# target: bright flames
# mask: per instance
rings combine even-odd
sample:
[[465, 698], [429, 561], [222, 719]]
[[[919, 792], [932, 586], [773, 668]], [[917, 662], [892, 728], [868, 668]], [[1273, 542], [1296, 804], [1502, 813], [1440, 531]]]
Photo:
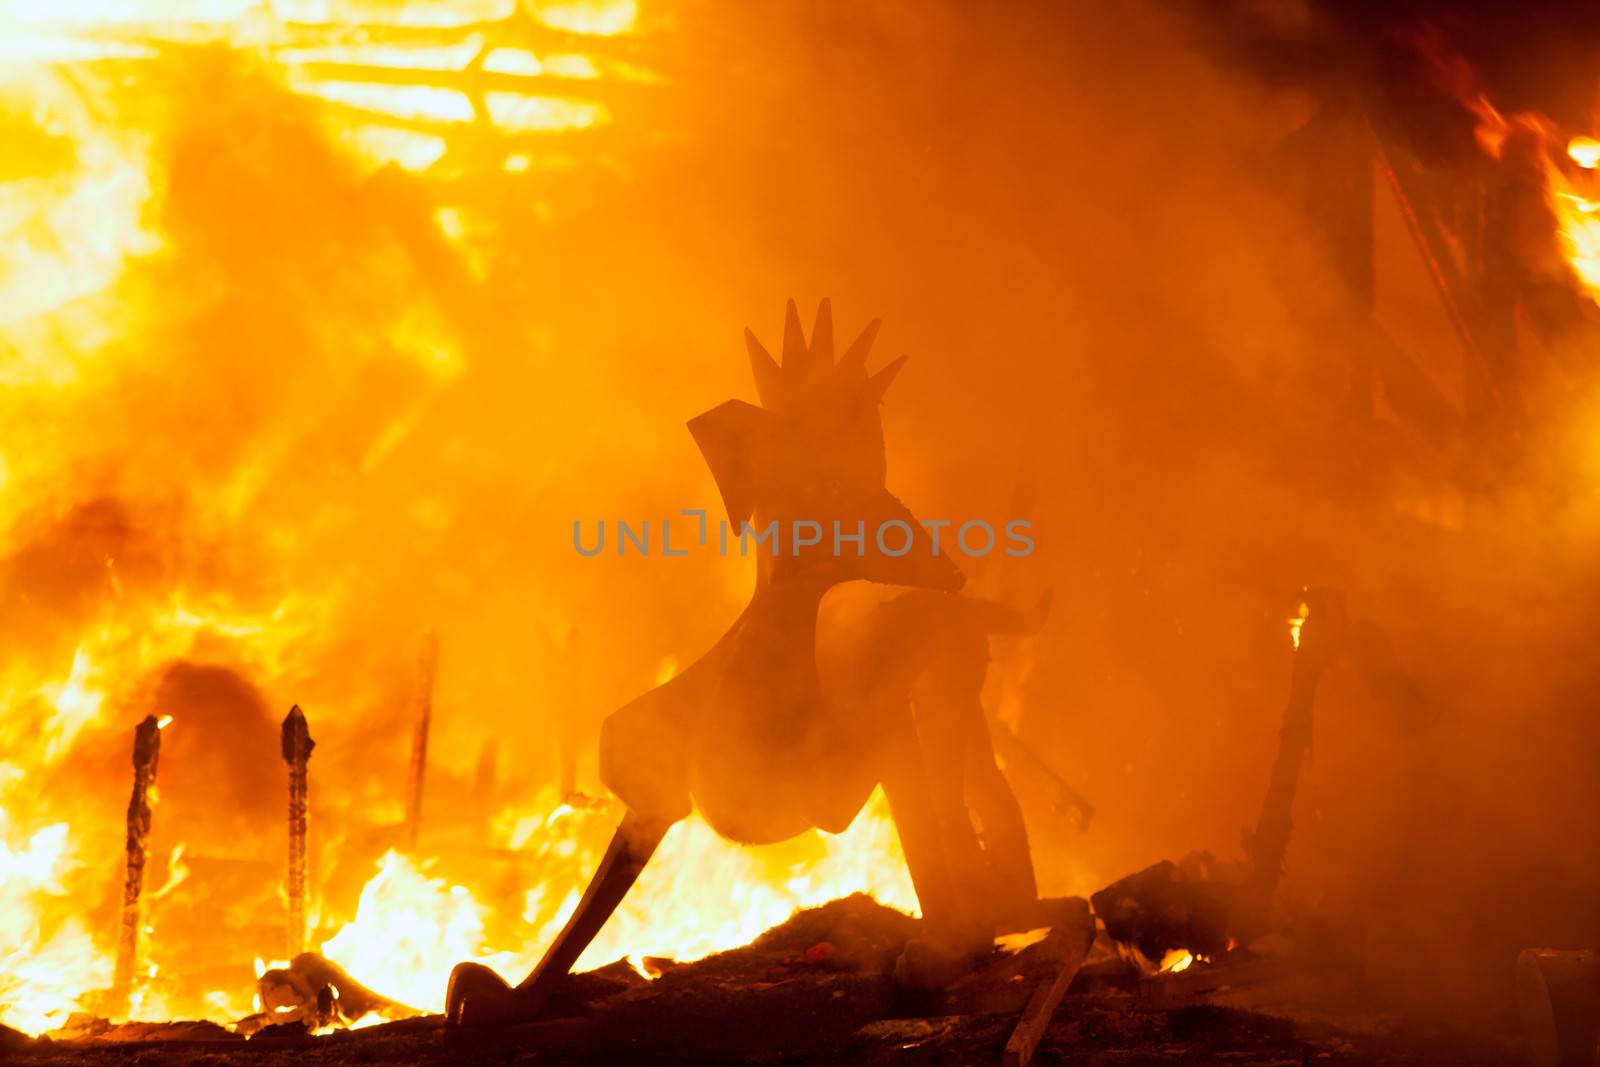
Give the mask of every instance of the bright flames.
[[1479, 122], [1475, 131], [1479, 145], [1490, 157], [1505, 162], [1516, 144], [1521, 162], [1534, 168], [1542, 183], [1545, 202], [1555, 219], [1555, 234], [1562, 257], [1591, 300], [1600, 303], [1600, 141], [1588, 136], [1564, 134], [1550, 117], [1533, 111], [1504, 116], [1482, 92], [1463, 100]]
[[[404, 809], [404, 784], [350, 775], [381, 737], [408, 738], [411, 725], [380, 686], [411, 624], [360, 582], [368, 563], [396, 540], [387, 528], [362, 529], [347, 499], [377, 493], [420, 531], [447, 523], [453, 502], [421, 494], [419, 460], [394, 461], [463, 371], [467, 346], [451, 326], [452, 298], [478, 268], [461, 242], [473, 223], [455, 205], [427, 203], [417, 217], [387, 171], [456, 179], [467, 164], [517, 176], [572, 165], [575, 135], [613, 122], [607, 89], [659, 83], [633, 51], [607, 42], [641, 32], [635, 0], [413, 0], [381, 5], [344, 0], [0, 0], [0, 128], [9, 146], [0, 173], [0, 631], [8, 649], [0, 668], [0, 1022], [35, 1034], [62, 1026], [76, 1010], [107, 1015], [121, 902], [132, 724], [154, 712], [164, 728], [141, 916], [144, 950], [129, 993], [132, 1017], [238, 1020], [252, 1012], [252, 958], [282, 951], [285, 775], [274, 724], [291, 703], [304, 703], [319, 747], [311, 764], [311, 927], [327, 955], [374, 989], [414, 1008], [439, 1009], [449, 967], [470, 958], [520, 976], [570, 915], [618, 817], [602, 805], [489, 795], [480, 832], [443, 842], [460, 796], [434, 792], [466, 758], [443, 750], [430, 771], [430, 832], [415, 849], [393, 832]], [[745, 943], [799, 909], [862, 890], [909, 912], [917, 905], [881, 794], [845, 833], [741, 850], [693, 818], [672, 829], [640, 883], [582, 960], [586, 967], [649, 954], [687, 960]], [[127, 90], [196, 71], [276, 123], [268, 149], [299, 152], [310, 196], [289, 181], [278, 215], [256, 216], [238, 185], [245, 179], [279, 195], [277, 168], [244, 159], [238, 131], [170, 89]], [[344, 856], [361, 856], [348, 897], [333, 892]], [[215, 960], [222, 934], [255, 940], [233, 960]], [[306, 283], [305, 259], [326, 260], [328, 276]], [[657, 654], [659, 681], [673, 676], [679, 661]]]
[[1165, 953], [1159, 967], [1159, 973], [1182, 973], [1195, 963], [1196, 957], [1186, 949], [1173, 949]]
[[1297, 605], [1295, 613], [1287, 619], [1292, 646], [1296, 650], [1300, 648], [1302, 630], [1309, 613], [1309, 606], [1303, 602]]
[[[814, 834], [778, 845], [744, 849], [721, 838], [696, 816], [672, 828], [639, 882], [579, 962], [582, 970], [627, 958], [639, 969], [644, 955], [688, 961], [747, 943], [801, 908], [819, 905], [855, 892], [867, 892], [885, 904], [916, 914], [917, 904], [881, 791], [842, 835]], [[391, 851], [381, 860], [379, 873], [364, 888], [355, 918], [323, 946], [323, 953], [385, 996], [423, 1010], [443, 1009], [443, 977], [456, 961], [477, 960], [516, 978], [529, 971], [572, 912], [609, 838], [612, 818], [560, 805], [537, 823], [523, 848], [531, 859], [566, 871], [526, 888], [516, 941], [497, 940], [493, 928], [507, 925], [465, 887], [428, 874], [428, 866]]]
[[[1600, 208], [1600, 186], [1593, 173], [1600, 164], [1600, 143], [1589, 137], [1575, 137], [1567, 145], [1567, 155], [1586, 174], [1574, 181], [1558, 183], [1558, 177], [1564, 177], [1564, 170], [1553, 167], [1551, 180], [1557, 214], [1561, 221], [1561, 232], [1569, 261], [1594, 300], [1600, 303], [1600, 218], [1595, 217]], [[1580, 184], [1595, 197], [1580, 194], [1574, 187]]]

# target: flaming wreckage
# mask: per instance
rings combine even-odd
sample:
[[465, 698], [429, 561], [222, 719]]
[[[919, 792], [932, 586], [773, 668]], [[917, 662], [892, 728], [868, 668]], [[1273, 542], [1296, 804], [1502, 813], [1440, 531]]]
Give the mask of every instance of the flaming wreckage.
[[[889, 488], [880, 406], [905, 357], [868, 372], [876, 319], [836, 358], [831, 303], [823, 300], [807, 339], [794, 302], [788, 303], [780, 361], [745, 332], [760, 405], [731, 399], [688, 422], [735, 526], [808, 517], [871, 525], [897, 519], [916, 532], [909, 551], [836, 552], [826, 541], [758, 556], [756, 590], [728, 631], [701, 658], [606, 718], [600, 737], [600, 778], [627, 808], [583, 895], [535, 968], [515, 986], [479, 962], [461, 962], [449, 977], [443, 1022], [455, 1039], [481, 1051], [509, 1040], [576, 1056], [650, 1054], [669, 1033], [686, 1059], [855, 1039], [984, 1040], [952, 1023], [893, 1022], [907, 1014], [1015, 1020], [1005, 1046], [1006, 1063], [1027, 1063], [1069, 987], [1133, 991], [1176, 978], [1192, 960], [1215, 961], [1221, 977], [1197, 983], [1206, 962], [1187, 974], [1198, 992], [1241, 980], [1219, 965], [1236, 947], [1271, 931], [1271, 901], [1286, 852], [1298, 776], [1309, 749], [1317, 681], [1355, 629], [1336, 590], [1304, 590], [1292, 623], [1297, 651], [1280, 752], [1246, 857], [1228, 864], [1201, 852], [1130, 875], [1086, 899], [1040, 899], [1021, 808], [995, 754], [1044, 776], [1086, 830], [1093, 807], [983, 707], [993, 637], [1029, 638], [1047, 621], [1049, 593], [1024, 610], [961, 593], [965, 576]], [[802, 913], [748, 947], [693, 964], [646, 960], [655, 983], [623, 963], [576, 975], [572, 968], [628, 895], [671, 828], [695, 811], [722, 837], [745, 846], [775, 843], [815, 830], [843, 833], [882, 787], [922, 914], [918, 922], [859, 896]], [[398, 1041], [430, 1018], [371, 989], [320, 953], [307, 952], [308, 782], [313, 743], [305, 714], [295, 706], [282, 723], [281, 751], [288, 773], [287, 960], [259, 974], [259, 1012], [234, 1028], [272, 1046], [364, 1020], [391, 1020]], [[140, 954], [141, 906], [162, 722], [151, 716], [135, 732], [122, 935], [106, 1014], [123, 1016]], [[71, 1043], [155, 1040], [226, 1050], [228, 1033], [205, 1025], [115, 1027], [82, 1014], [56, 1036]], [[412, 776], [402, 836], [416, 843], [437, 645], [430, 634], [421, 654]], [[774, 966], [807, 976], [780, 1000], [766, 992]], [[713, 1000], [673, 1021], [677, 996]], [[705, 1023], [715, 1022], [713, 1045], [700, 1040]], [[800, 1005], [802, 1024], [780, 1018]]]

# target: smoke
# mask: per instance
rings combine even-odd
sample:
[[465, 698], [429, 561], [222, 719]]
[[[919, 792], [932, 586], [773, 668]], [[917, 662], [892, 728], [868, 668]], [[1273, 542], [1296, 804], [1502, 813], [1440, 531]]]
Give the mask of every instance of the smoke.
[[[1022, 605], [1051, 585], [1057, 609], [1037, 644], [996, 647], [1033, 662], [1020, 733], [1098, 808], [1093, 833], [1078, 835], [1020, 780], [1047, 889], [1084, 893], [1153, 860], [1201, 848], [1232, 856], [1264, 790], [1290, 674], [1286, 614], [1300, 585], [1333, 584], [1387, 636], [1390, 670], [1345, 663], [1326, 682], [1288, 860], [1289, 907], [1338, 916], [1381, 990], [1446, 1001], [1493, 992], [1525, 943], [1592, 944], [1597, 873], [1581, 849], [1596, 801], [1588, 614], [1593, 511], [1519, 484], [1463, 501], [1454, 464], [1380, 401], [1377, 419], [1354, 414], [1347, 288], [1289, 183], [1284, 144], [1315, 113], [1321, 88], [1239, 59], [1282, 32], [1356, 82], [1392, 68], [1351, 53], [1360, 15], [1321, 10], [1229, 35], [1172, 5], [940, 5], [882, 0], [863, 5], [689, 5], [647, 45], [669, 83], [619, 108], [614, 130], [563, 146], [583, 167], [477, 181], [471, 168], [424, 177], [362, 164], [267, 65], [238, 52], [178, 51], [114, 107], [143, 138], [107, 147], [135, 158], [151, 187], [126, 223], [127, 260], [92, 310], [108, 328], [51, 351], [58, 379], [2, 400], [8, 519], [0, 638], [65, 677], [84, 633], [115, 620], [207, 619], [171, 648], [123, 636], [105, 646], [113, 715], [89, 730], [94, 767], [116, 767], [123, 734], [153, 698], [198, 704], [170, 729], [277, 763], [270, 726], [299, 702], [317, 739], [315, 806], [352, 838], [397, 823], [405, 789], [411, 666], [423, 631], [441, 634], [429, 824], [451, 835], [486, 744], [498, 745], [502, 801], [524, 803], [559, 779], [562, 745], [575, 744], [591, 791], [594, 732], [605, 713], [651, 685], [665, 657], [690, 662], [738, 615], [754, 564], [714, 556], [581, 559], [570, 545], [573, 521], [662, 519], [718, 499], [683, 423], [729, 397], [752, 398], [739, 330], [776, 337], [785, 298], [832, 298], [842, 336], [881, 315], [877, 360], [911, 355], [884, 408], [891, 481], [918, 515], [1034, 520], [1038, 554], [974, 567], [976, 591]], [[1418, 361], [1448, 384], [1456, 356], [1396, 220], [1380, 213], [1379, 276], [1412, 301]], [[172, 694], [199, 677], [224, 685], [229, 699]], [[116, 812], [124, 786], [108, 771], [96, 801]], [[230, 759], [209, 771], [248, 789]]]
[[[736, 242], [721, 258], [754, 267], [734, 282], [754, 317], [774, 290], [833, 296], [842, 315], [864, 304], [886, 317], [885, 341], [913, 355], [886, 408], [892, 476], [917, 510], [1004, 513], [1029, 485], [1041, 546], [1037, 559], [980, 571], [980, 590], [1015, 596], [1045, 582], [1058, 589], [1056, 616], [1039, 646], [1022, 732], [1098, 805], [1102, 821], [1080, 838], [1033, 806], [1035, 844], [1058, 888], [1085, 890], [1156, 858], [1203, 846], [1229, 856], [1260, 802], [1287, 686], [1289, 652], [1282, 622], [1291, 590], [1310, 582], [1346, 588], [1354, 611], [1387, 634], [1391, 670], [1349, 661], [1327, 682], [1289, 858], [1288, 905], [1343, 916], [1341, 949], [1385, 995], [1438, 1008], [1463, 997], [1502, 1008], [1515, 948], [1536, 942], [1590, 943], [1595, 868], [1572, 849], [1594, 809], [1594, 729], [1580, 711], [1588, 610], [1576, 591], [1593, 569], [1586, 488], [1570, 479], [1582, 460], [1580, 411], [1559, 407], [1554, 443], [1541, 431], [1523, 462], [1502, 470], [1492, 493], [1461, 496], [1460, 453], [1427, 441], [1380, 389], [1375, 420], [1357, 414], [1352, 363], [1366, 337], [1326, 242], [1324, 205], [1300, 200], [1293, 174], [1326, 166], [1327, 146], [1293, 136], [1318, 110], [1325, 83], [1267, 78], [1217, 50], [1216, 30], [1173, 8], [955, 10], [882, 4], [871, 15], [807, 17], [726, 31], [760, 66], [750, 93], [690, 99], [714, 123], [710, 152], [733, 162], [700, 170], [717, 214], [689, 212], [696, 242]], [[1471, 124], [1406, 39], [1424, 20], [1396, 19], [1362, 39], [1361, 12], [1307, 14], [1339, 77], [1405, 127], [1446, 109], [1469, 152]], [[1446, 395], [1461, 403], [1462, 359], [1386, 189], [1370, 172], [1380, 313]], [[1467, 40], [1483, 38], [1468, 13], [1448, 25]], [[1510, 80], [1513, 65], [1483, 63], [1491, 85]]]

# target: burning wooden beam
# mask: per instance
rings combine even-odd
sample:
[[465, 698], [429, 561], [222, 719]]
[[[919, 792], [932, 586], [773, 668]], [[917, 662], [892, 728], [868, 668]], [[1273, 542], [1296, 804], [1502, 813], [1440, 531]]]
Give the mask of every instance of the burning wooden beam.
[[[1472, 287], [1451, 249], [1451, 243], [1418, 174], [1402, 163], [1403, 156], [1393, 148], [1395, 138], [1376, 126], [1371, 126], [1376, 161], [1466, 356], [1467, 410], [1468, 422], [1477, 423], [1496, 413], [1516, 412], [1521, 406], [1511, 365], [1516, 339], [1504, 335], [1514, 313], [1514, 288], [1511, 279], [1499, 277]], [[1497, 231], [1487, 243], [1504, 242], [1506, 234]]]
[[132, 756], [134, 782], [127, 812], [125, 881], [122, 913], [110, 1004], [112, 1015], [127, 1015], [134, 973], [137, 967], [142, 929], [141, 904], [149, 837], [152, 826], [151, 791], [154, 785], [159, 758], [161, 728], [166, 722], [150, 714], [136, 727]]
[[299, 706], [294, 705], [282, 723], [281, 745], [283, 757], [289, 769], [287, 894], [288, 907], [286, 957], [292, 959], [304, 951], [306, 934], [305, 923], [307, 894], [307, 827], [308, 763], [314, 744], [309, 732], [307, 720]]
[[426, 774], [428, 741], [431, 724], [432, 698], [438, 655], [438, 637], [431, 631], [424, 635], [420, 655], [414, 710], [414, 728], [406, 811], [406, 840], [412, 848], [417, 844], [420, 834], [424, 787]]
[[1006, 1067], [1027, 1067], [1057, 1008], [1082, 966], [1095, 938], [1095, 925], [1086, 902], [1072, 901], [1073, 912], [1053, 930], [1048, 940], [1059, 946], [1060, 964], [1052, 980], [1039, 983], [1035, 989], [1005, 1047], [1003, 1062]]

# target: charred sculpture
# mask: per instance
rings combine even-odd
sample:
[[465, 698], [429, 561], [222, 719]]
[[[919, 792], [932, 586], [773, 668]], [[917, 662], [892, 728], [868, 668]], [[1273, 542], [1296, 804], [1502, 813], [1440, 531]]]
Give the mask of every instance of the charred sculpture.
[[[481, 965], [461, 964], [452, 973], [445, 1012], [453, 1025], [489, 1023], [534, 1017], [629, 890], [670, 826], [696, 809], [719, 834], [743, 844], [772, 843], [812, 830], [842, 832], [881, 783], [887, 797], [924, 916], [924, 937], [907, 948], [899, 973], [911, 985], [937, 984], [974, 953], [988, 949], [997, 926], [1029, 922], [1037, 893], [1020, 811], [994, 760], [979, 696], [988, 660], [988, 633], [1037, 630], [1048, 602], [1026, 614], [958, 595], [964, 576], [887, 488], [885, 448], [878, 406], [905, 357], [870, 375], [865, 365], [879, 323], [874, 320], [835, 362], [831, 308], [823, 300], [808, 343], [792, 300], [788, 305], [781, 365], [746, 331], [761, 407], [732, 399], [690, 421], [689, 428], [714, 475], [733, 529], [808, 521], [853, 530], [900, 519], [911, 532], [911, 549], [896, 557], [878, 549], [870, 532], [859, 549], [836, 553], [833, 540], [758, 554], [757, 588], [749, 605], [715, 646], [683, 672], [608, 717], [600, 739], [600, 777], [629, 809], [579, 906], [536, 969], [515, 988]], [[981, 842], [968, 813], [968, 797], [984, 831]]]

